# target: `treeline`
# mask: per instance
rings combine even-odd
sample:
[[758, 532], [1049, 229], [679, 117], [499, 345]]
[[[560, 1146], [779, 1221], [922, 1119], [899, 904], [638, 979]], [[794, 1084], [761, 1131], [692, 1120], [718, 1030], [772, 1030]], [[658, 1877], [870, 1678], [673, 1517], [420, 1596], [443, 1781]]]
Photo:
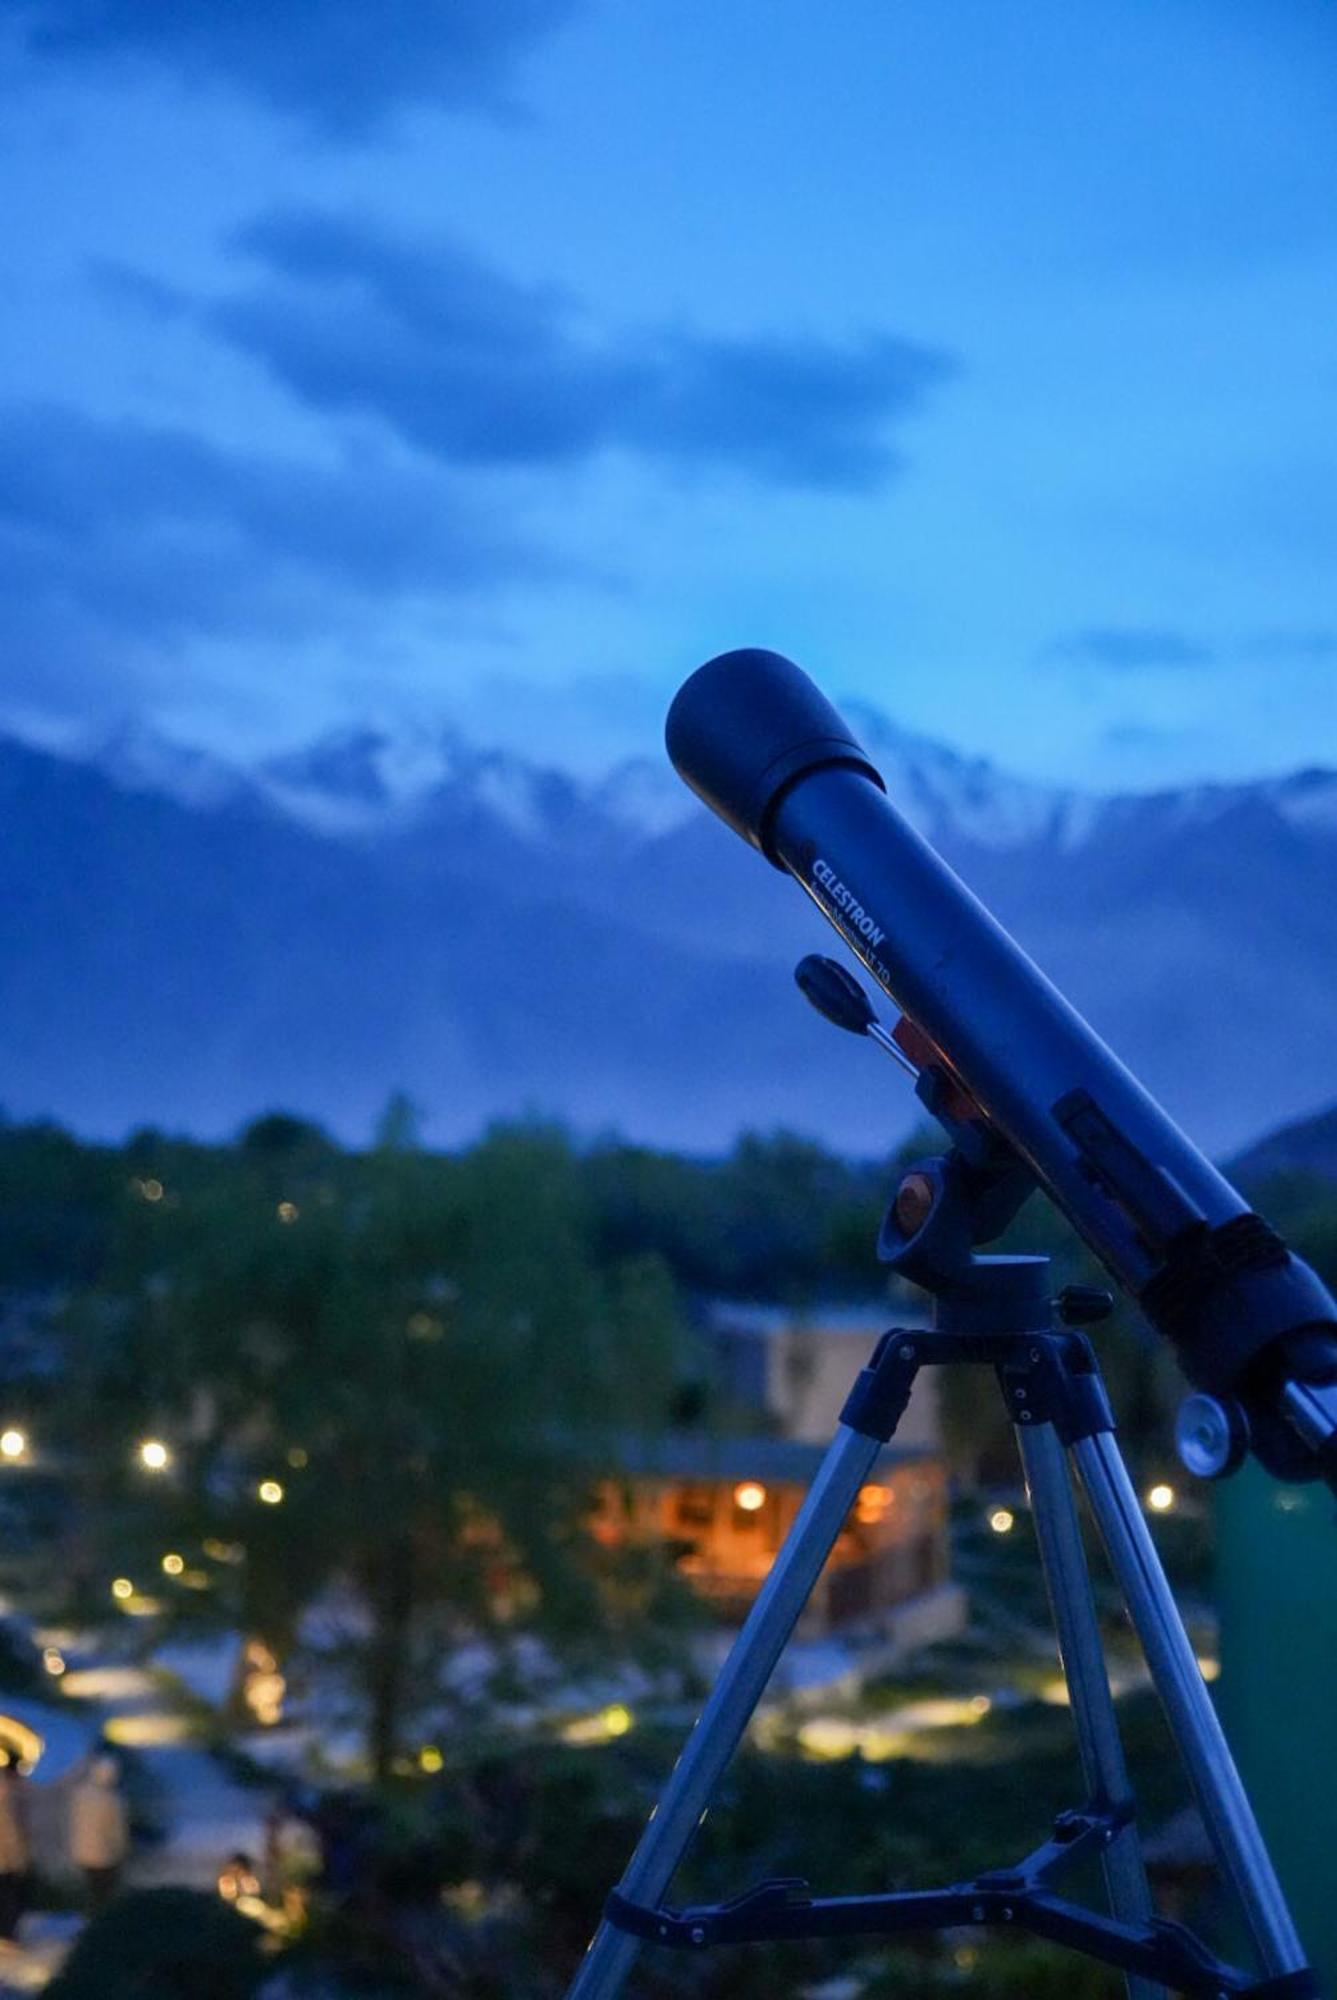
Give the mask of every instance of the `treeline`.
[[[560, 1169], [594, 1256], [601, 1261], [632, 1255], [657, 1255], [685, 1293], [804, 1305], [820, 1299], [865, 1298], [883, 1282], [874, 1252], [878, 1226], [901, 1162], [942, 1145], [929, 1129], [881, 1159], [851, 1161], [793, 1133], [746, 1134], [721, 1158], [698, 1158], [609, 1139], [580, 1145], [557, 1126], [541, 1122], [498, 1127], [471, 1146], [446, 1154], [418, 1148], [410, 1106], [397, 1099], [388, 1106], [373, 1149], [345, 1150], [315, 1125], [280, 1112], [256, 1119], [229, 1144], [205, 1144], [143, 1128], [118, 1147], [82, 1141], [54, 1123], [0, 1124], [0, 1286], [29, 1287], [94, 1282], [112, 1257], [128, 1201], [147, 1183], [159, 1185], [169, 1212], [230, 1177], [255, 1178], [327, 1201], [354, 1194], [369, 1165], [387, 1151], [413, 1152], [421, 1194], [447, 1214], [473, 1176], [484, 1175], [499, 1142]], [[1337, 1279], [1337, 1185], [1317, 1175], [1289, 1172], [1246, 1191], [1331, 1281]], [[1048, 1250], [1067, 1270], [1087, 1262], [1066, 1224], [1036, 1197], [1009, 1233], [1008, 1243]]]
[[866, 1293], [879, 1280], [873, 1247], [890, 1180], [892, 1161], [849, 1162], [793, 1134], [746, 1135], [721, 1159], [696, 1159], [614, 1141], [578, 1145], [556, 1126], [538, 1122], [496, 1128], [472, 1146], [447, 1154], [418, 1148], [408, 1107], [392, 1102], [371, 1150], [343, 1149], [316, 1126], [281, 1113], [258, 1118], [230, 1144], [209, 1145], [144, 1129], [118, 1147], [86, 1142], [51, 1124], [0, 1125], [0, 1283], [11, 1288], [95, 1282], [113, 1255], [128, 1203], [142, 1205], [144, 1186], [158, 1187], [167, 1214], [228, 1181], [267, 1178], [277, 1197], [345, 1201], [386, 1152], [413, 1153], [420, 1195], [447, 1217], [503, 1144], [562, 1174], [594, 1255], [603, 1262], [629, 1255], [657, 1255], [687, 1292], [782, 1301]]
[[[197, 1300], [202, 1283], [235, 1286], [238, 1311], [249, 1284], [258, 1298], [273, 1274], [306, 1270], [311, 1295], [303, 1309], [315, 1329], [332, 1308], [339, 1258], [354, 1258], [361, 1285], [396, 1302], [414, 1295], [421, 1320], [444, 1317], [430, 1295], [506, 1298], [509, 1312], [551, 1327], [549, 1352], [536, 1351], [533, 1366], [552, 1371], [577, 1342], [573, 1322], [608, 1312], [597, 1300], [638, 1298], [624, 1336], [660, 1387], [659, 1421], [680, 1422], [709, 1407], [708, 1355], [691, 1330], [709, 1299], [743, 1299], [811, 1309], [827, 1302], [887, 1297], [889, 1314], [908, 1303], [875, 1260], [882, 1211], [905, 1160], [938, 1146], [928, 1130], [882, 1160], [849, 1161], [796, 1134], [745, 1135], [720, 1159], [693, 1158], [610, 1139], [583, 1144], [545, 1122], [500, 1126], [454, 1153], [420, 1147], [410, 1105], [400, 1098], [388, 1104], [373, 1147], [350, 1151], [312, 1124], [279, 1112], [254, 1120], [229, 1144], [208, 1145], [144, 1129], [119, 1146], [86, 1143], [52, 1124], [0, 1125], [0, 1293], [66, 1295], [137, 1324], [152, 1318], [124, 1301], [170, 1279], [176, 1301]], [[1170, 1415], [1182, 1387], [1169, 1354], [1123, 1303], [1096, 1336], [1129, 1449], [1152, 1464], [1167, 1451]], [[1317, 1176], [1292, 1173], [1246, 1191], [1331, 1281], [1337, 1281], [1337, 1187]], [[962, 1476], [1007, 1477], [1012, 1447], [989, 1382], [955, 1370], [944, 1397], [949, 1449]], [[1102, 1283], [1102, 1272], [1059, 1214], [1033, 1196], [998, 1248], [1046, 1251], [1054, 1259], [1055, 1283]], [[196, 1326], [201, 1307], [177, 1307]]]

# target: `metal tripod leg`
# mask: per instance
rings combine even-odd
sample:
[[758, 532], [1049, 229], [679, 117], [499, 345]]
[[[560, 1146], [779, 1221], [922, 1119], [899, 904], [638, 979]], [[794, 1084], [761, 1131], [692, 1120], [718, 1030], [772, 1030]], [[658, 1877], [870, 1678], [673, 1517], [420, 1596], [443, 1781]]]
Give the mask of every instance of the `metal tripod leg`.
[[[1063, 1448], [1051, 1423], [1015, 1426], [1060, 1655], [1068, 1690], [1084, 1779], [1091, 1799], [1115, 1805], [1131, 1797], [1126, 1765], [1107, 1675], [1075, 1502]], [[1149, 1922], [1154, 1913], [1135, 1823], [1123, 1825], [1101, 1858], [1111, 1914], [1132, 1925]], [[1131, 1974], [1127, 1978], [1128, 2000], [1166, 2000], [1163, 1986]]]
[[1223, 1874], [1237, 1896], [1264, 1972], [1274, 1977], [1301, 1970], [1307, 1962], [1258, 1827], [1180, 1618], [1140, 1507], [1112, 1433], [1104, 1432], [1078, 1440], [1072, 1449], [1082, 1483], [1141, 1642], [1153, 1680], [1183, 1758]]
[[[718, 1782], [741, 1737], [850, 1510], [882, 1446], [880, 1441], [842, 1423], [723, 1669], [618, 1886], [628, 1900], [657, 1907], [663, 1897]], [[612, 2000], [639, 1951], [639, 1939], [602, 1921], [568, 1992], [566, 2000]]]

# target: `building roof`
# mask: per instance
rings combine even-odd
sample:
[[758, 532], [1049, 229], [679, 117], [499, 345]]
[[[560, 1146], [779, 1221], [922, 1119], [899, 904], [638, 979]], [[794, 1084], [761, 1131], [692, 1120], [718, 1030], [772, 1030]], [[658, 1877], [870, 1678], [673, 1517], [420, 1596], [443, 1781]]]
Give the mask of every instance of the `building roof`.
[[[809, 1485], [826, 1453], [825, 1445], [769, 1436], [716, 1436], [698, 1432], [669, 1432], [657, 1437], [623, 1435], [613, 1440], [605, 1458], [610, 1472], [634, 1476], [737, 1481], [750, 1478], [764, 1481]], [[875, 1463], [878, 1469], [930, 1460], [937, 1455], [921, 1447], [897, 1447], [894, 1443], [884, 1447]]]
[[792, 1331], [815, 1334], [876, 1335], [894, 1326], [922, 1331], [932, 1323], [927, 1310], [875, 1298], [864, 1303], [819, 1303], [800, 1308], [743, 1301], [712, 1300], [707, 1308], [707, 1321], [713, 1332], [765, 1336]]

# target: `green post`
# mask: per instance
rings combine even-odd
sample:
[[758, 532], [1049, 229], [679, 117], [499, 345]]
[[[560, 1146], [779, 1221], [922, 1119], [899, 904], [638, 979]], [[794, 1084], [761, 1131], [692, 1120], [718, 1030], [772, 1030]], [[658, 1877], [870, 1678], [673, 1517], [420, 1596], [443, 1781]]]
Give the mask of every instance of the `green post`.
[[1221, 1631], [1220, 1714], [1302, 1939], [1326, 1991], [1337, 1993], [1337, 1637], [1337, 1526], [1332, 1495], [1325, 1485], [1281, 1486], [1251, 1462], [1216, 1489], [1217, 1567]]

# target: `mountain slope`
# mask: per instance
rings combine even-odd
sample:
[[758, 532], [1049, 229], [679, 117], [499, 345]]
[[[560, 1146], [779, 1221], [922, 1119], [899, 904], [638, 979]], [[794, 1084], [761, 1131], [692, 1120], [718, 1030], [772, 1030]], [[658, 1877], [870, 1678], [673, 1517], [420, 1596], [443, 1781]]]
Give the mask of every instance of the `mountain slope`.
[[1276, 1176], [1295, 1175], [1337, 1183], [1337, 1105], [1333, 1105], [1314, 1116], [1291, 1123], [1267, 1135], [1230, 1162], [1229, 1170], [1244, 1186], [1259, 1186]]

